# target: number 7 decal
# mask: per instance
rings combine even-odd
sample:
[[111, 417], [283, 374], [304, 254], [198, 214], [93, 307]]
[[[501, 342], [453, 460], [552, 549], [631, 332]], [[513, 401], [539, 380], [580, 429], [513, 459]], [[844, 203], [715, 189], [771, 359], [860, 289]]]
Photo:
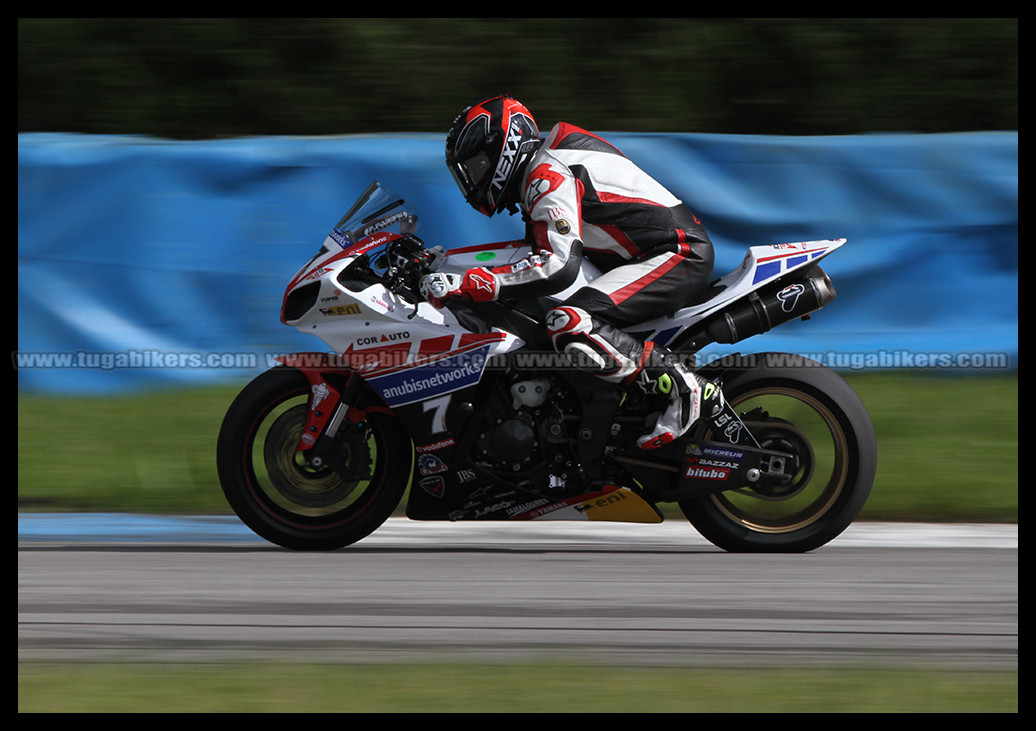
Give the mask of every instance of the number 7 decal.
[[445, 422], [447, 410], [451, 399], [451, 393], [447, 395], [429, 400], [424, 402], [423, 407], [424, 412], [433, 411], [431, 430], [431, 434], [441, 433], [447, 431], [446, 422]]

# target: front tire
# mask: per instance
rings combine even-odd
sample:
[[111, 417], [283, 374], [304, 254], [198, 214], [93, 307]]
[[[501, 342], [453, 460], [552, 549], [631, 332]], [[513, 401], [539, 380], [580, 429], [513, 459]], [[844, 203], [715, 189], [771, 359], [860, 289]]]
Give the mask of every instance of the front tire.
[[[870, 494], [876, 471], [877, 449], [872, 422], [860, 398], [840, 376], [818, 363], [796, 356], [774, 353], [750, 356], [758, 361], [753, 367], [732, 369], [723, 373], [723, 394], [763, 446], [796, 454], [796, 474], [789, 485], [755, 488], [748, 486], [679, 502], [680, 508], [695, 528], [710, 542], [730, 552], [806, 552], [824, 545], [844, 531], [858, 515]], [[713, 438], [706, 430], [702, 438]]]
[[397, 508], [411, 477], [413, 449], [406, 432], [395, 416], [382, 412], [369, 411], [363, 424], [339, 447], [343, 464], [357, 466], [365, 477], [345, 479], [330, 467], [315, 469], [308, 467], [297, 448], [309, 407], [310, 383], [303, 373], [287, 366], [264, 372], [246, 386], [230, 406], [222, 424], [217, 445], [217, 469], [223, 493], [234, 512], [252, 531], [274, 544], [297, 550], [332, 550], [357, 542], [378, 528]]

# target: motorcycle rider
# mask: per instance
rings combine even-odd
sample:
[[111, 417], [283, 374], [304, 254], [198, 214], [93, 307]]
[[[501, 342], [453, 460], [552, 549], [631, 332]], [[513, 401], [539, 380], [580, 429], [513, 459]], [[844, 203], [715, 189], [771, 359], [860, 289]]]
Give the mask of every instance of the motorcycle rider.
[[437, 307], [455, 296], [481, 301], [545, 296], [565, 290], [574, 282], [584, 256], [604, 273], [549, 312], [545, 324], [555, 348], [607, 381], [638, 385], [645, 393], [669, 396], [668, 405], [651, 431], [636, 440], [641, 449], [660, 448], [686, 432], [698, 418], [718, 415], [723, 405], [720, 388], [691, 371], [659, 345], [640, 341], [619, 329], [680, 309], [708, 286], [713, 270], [713, 247], [700, 221], [683, 203], [602, 137], [560, 121], [543, 140], [530, 110], [509, 96], [493, 96], [471, 105], [455, 118], [446, 140], [446, 162], [470, 205], [488, 217], [505, 210], [522, 213], [532, 254], [512, 265], [467, 270], [464, 274], [433, 273], [423, 278], [421, 293]]

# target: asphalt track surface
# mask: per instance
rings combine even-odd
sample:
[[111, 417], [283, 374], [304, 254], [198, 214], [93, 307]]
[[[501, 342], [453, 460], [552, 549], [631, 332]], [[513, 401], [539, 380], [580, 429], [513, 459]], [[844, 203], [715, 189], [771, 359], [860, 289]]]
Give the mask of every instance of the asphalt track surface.
[[394, 519], [359, 544], [331, 553], [292, 553], [259, 540], [233, 517], [60, 516], [19, 515], [19, 659], [28, 660], [232, 661], [247, 660], [354, 662], [441, 660], [509, 662], [540, 659], [633, 665], [744, 666], [886, 665], [1017, 670], [1018, 645], [1018, 526], [856, 524], [829, 545], [808, 554], [767, 556], [728, 554], [710, 545], [679, 519], [652, 526], [577, 523], [507, 524], [428, 524]]

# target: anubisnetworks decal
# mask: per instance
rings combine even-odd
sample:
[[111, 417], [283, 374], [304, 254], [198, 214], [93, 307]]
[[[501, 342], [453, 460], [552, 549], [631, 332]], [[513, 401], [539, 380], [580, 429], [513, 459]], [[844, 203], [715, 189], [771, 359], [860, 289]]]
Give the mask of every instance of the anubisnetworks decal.
[[447, 393], [478, 383], [484, 370], [488, 346], [472, 351], [436, 361], [432, 364], [405, 369], [380, 376], [368, 379], [369, 384], [380, 392], [386, 403], [391, 407], [423, 400], [428, 398]]

